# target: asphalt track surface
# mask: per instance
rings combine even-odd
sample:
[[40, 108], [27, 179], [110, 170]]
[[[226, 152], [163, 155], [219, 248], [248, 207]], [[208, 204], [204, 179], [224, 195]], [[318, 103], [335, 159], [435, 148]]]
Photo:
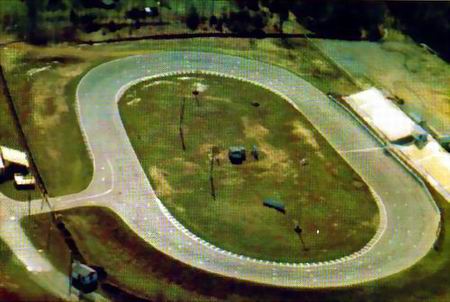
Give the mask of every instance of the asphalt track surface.
[[[104, 206], [113, 210], [142, 238], [161, 252], [199, 269], [230, 277], [269, 285], [287, 287], [322, 288], [349, 286], [385, 277], [404, 270], [419, 261], [432, 247], [438, 232], [440, 215], [438, 209], [428, 193], [406, 169], [390, 156], [385, 153], [377, 141], [344, 110], [332, 102], [321, 92], [298, 76], [277, 66], [238, 57], [210, 53], [188, 52], [164, 52], [157, 54], [128, 57], [103, 64], [89, 71], [79, 84], [77, 92], [79, 121], [94, 165], [93, 180], [85, 191], [77, 194], [51, 199], [54, 209], [60, 210], [83, 206]], [[255, 259], [225, 251], [206, 242], [190, 232], [174, 219], [155, 194], [132, 147], [122, 123], [117, 104], [125, 89], [142, 80], [169, 74], [200, 72], [198, 71], [233, 77], [248, 81], [272, 90], [283, 97], [300, 111], [368, 184], [376, 198], [380, 214], [380, 224], [376, 235], [362, 250], [343, 258], [326, 262], [297, 264], [293, 263], [281, 263]], [[17, 241], [10, 238], [7, 242], [22, 262], [32, 267], [36, 257], [27, 257], [28, 253], [33, 253], [31, 245], [22, 242], [21, 247], [15, 247]], [[16, 220], [26, 214], [23, 204], [19, 207], [16, 203], [7, 207], [10, 215], [16, 215]], [[40, 211], [34, 202], [33, 213]], [[2, 237], [8, 237], [8, 233], [2, 232]]]

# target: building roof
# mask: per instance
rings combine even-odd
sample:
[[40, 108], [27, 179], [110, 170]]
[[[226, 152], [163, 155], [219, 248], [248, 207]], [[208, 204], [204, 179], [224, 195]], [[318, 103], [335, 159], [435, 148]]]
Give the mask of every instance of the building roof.
[[5, 161], [6, 161], [29, 168], [29, 162], [26, 153], [24, 152], [9, 148], [8, 147], [0, 146], [0, 151], [1, 155]]
[[237, 152], [241, 152], [245, 151], [245, 147], [241, 146], [232, 146], [230, 147], [229, 148], [229, 152], [232, 153]]
[[366, 119], [385, 135], [391, 142], [394, 141], [399, 140], [411, 135], [418, 127], [410, 117], [409, 117], [391, 101], [385, 97], [381, 91], [375, 88], [371, 88], [344, 98], [364, 119]]
[[74, 262], [72, 265], [72, 275], [87, 276], [92, 273], [96, 273], [96, 271], [90, 267], [84, 264], [78, 262]]
[[14, 175], [14, 180], [15, 184], [20, 186], [35, 185], [35, 178], [31, 175], [24, 175], [17, 173], [15, 174]]
[[2, 157], [1, 152], [0, 155], [0, 171], [4, 169], [5, 169], [5, 164]]

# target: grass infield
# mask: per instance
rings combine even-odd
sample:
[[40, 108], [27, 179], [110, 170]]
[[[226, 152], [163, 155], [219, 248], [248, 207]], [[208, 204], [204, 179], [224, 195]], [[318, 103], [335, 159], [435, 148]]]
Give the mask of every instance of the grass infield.
[[[159, 197], [177, 219], [191, 231], [207, 241], [227, 250], [260, 259], [291, 262], [308, 262], [335, 259], [352, 253], [362, 248], [373, 236], [378, 225], [378, 214], [377, 207], [367, 187], [358, 176], [294, 107], [274, 93], [247, 82], [210, 75], [193, 74], [186, 76], [171, 76], [143, 82], [129, 89], [125, 94], [119, 104], [123, 122], [140, 161]], [[241, 165], [232, 165], [227, 158], [229, 146], [244, 146], [247, 150], [247, 160]], [[272, 197], [286, 205], [286, 214], [264, 207], [262, 201]], [[210, 154], [213, 147], [218, 148], [213, 170], [214, 185], [217, 197], [213, 199], [210, 186]], [[182, 149], [179, 131], [179, 118], [183, 98], [185, 103], [183, 128], [186, 150]], [[304, 250], [300, 239], [294, 229], [297, 222], [303, 230], [302, 238], [308, 251]], [[250, 154], [253, 144], [260, 150], [260, 160], [255, 160]], [[195, 97], [192, 91], [198, 91], [199, 95]]]

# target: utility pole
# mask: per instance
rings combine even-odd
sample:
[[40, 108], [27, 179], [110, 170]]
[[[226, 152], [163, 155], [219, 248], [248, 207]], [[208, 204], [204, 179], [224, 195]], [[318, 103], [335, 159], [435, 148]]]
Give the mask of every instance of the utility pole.
[[181, 141], [183, 151], [187, 150], [186, 149], [186, 147], [184, 137], [183, 127], [185, 108], [185, 104], [186, 100], [185, 97], [184, 97], [181, 103], [180, 112], [179, 129], [179, 133]]
[[32, 194], [28, 193], [28, 217], [31, 216], [31, 195]]
[[199, 93], [199, 92], [197, 89], [193, 91], [192, 94], [193, 94], [196, 101], [197, 106], [200, 106], [199, 97], [198, 99]]
[[46, 250], [49, 251], [50, 246], [51, 234], [54, 221], [53, 219], [54, 219], [51, 211], [50, 213], [51, 217], [50, 217], [51, 219], [49, 221], [49, 226], [48, 230], [46, 246]]
[[302, 234], [303, 231], [299, 224], [297, 220], [293, 220], [293, 221], [295, 225], [294, 230], [297, 234], [300, 240], [304, 251], [308, 251], [310, 249], [308, 248], [307, 248], [303, 239]]
[[215, 158], [214, 145], [211, 149], [210, 160], [210, 177], [211, 194], [214, 200], [216, 200], [216, 194], [213, 175], [213, 170]]
[[70, 257], [69, 272], [69, 298], [71, 294], [72, 284], [72, 270], [73, 256], [72, 252], [69, 248]]

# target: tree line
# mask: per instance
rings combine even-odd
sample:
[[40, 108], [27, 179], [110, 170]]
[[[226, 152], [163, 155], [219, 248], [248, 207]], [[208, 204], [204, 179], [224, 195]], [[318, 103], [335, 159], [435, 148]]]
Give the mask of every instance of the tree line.
[[[428, 44], [448, 59], [450, 55], [449, 45], [450, 27], [450, 2], [402, 2], [380, 1], [322, 0], [231, 0], [228, 9], [223, 8], [221, 13], [212, 12], [209, 16], [204, 14], [204, 10], [200, 13], [192, 0], [41, 0], [17, 0], [17, 8], [9, 13], [4, 14], [0, 22], [2, 29], [6, 28], [32, 43], [42, 43], [48, 40], [71, 40], [76, 34], [76, 30], [89, 33], [100, 30], [114, 32], [124, 27], [130, 27], [130, 34], [133, 29], [149, 24], [148, 19], [153, 20], [152, 24], [164, 24], [163, 14], [173, 15], [172, 6], [183, 3], [187, 9], [184, 16], [179, 18], [189, 30], [207, 29], [221, 32], [225, 30], [240, 34], [253, 34], [257, 36], [269, 30], [283, 33], [285, 24], [291, 16], [300, 24], [318, 36], [329, 38], [376, 41], [382, 38], [386, 27], [401, 29], [418, 41]], [[43, 15], [51, 15], [51, 21], [45, 22]], [[211, 0], [209, 4], [214, 6], [215, 2]], [[58, 25], [50, 26], [53, 21]]]

